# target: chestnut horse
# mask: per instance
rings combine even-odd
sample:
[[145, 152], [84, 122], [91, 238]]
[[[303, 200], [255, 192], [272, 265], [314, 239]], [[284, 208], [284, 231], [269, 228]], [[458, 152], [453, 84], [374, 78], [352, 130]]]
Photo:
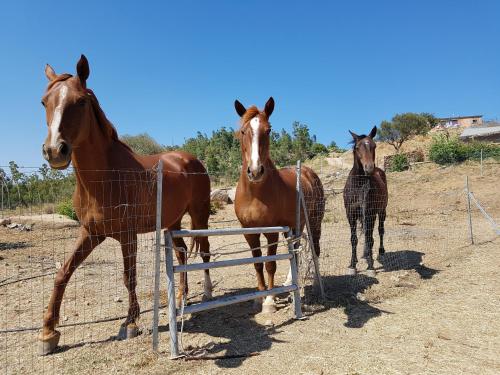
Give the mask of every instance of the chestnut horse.
[[[186, 152], [171, 152], [148, 156], [137, 155], [119, 139], [115, 129], [102, 110], [94, 93], [85, 86], [90, 71], [87, 59], [82, 55], [77, 65], [77, 75], [63, 74], [57, 75], [48, 64], [45, 70], [49, 83], [42, 100], [46, 113], [48, 135], [42, 147], [43, 155], [52, 168], [65, 169], [72, 161], [76, 178], [76, 187], [73, 197], [73, 203], [81, 226], [79, 236], [75, 244], [73, 253], [57, 273], [52, 294], [43, 319], [43, 327], [40, 337], [45, 355], [57, 346], [60, 335], [54, 328], [58, 325], [61, 304], [65, 288], [75, 270], [87, 258], [94, 248], [108, 237], [118, 240], [121, 245], [124, 267], [123, 279], [128, 292], [129, 302], [128, 315], [124, 324], [133, 332], [140, 310], [135, 290], [136, 278], [137, 234], [154, 231], [156, 226], [156, 187], [154, 167], [162, 159], [163, 165], [162, 209], [161, 216], [162, 228], [180, 229], [183, 214], [189, 213], [193, 229], [207, 229], [210, 207], [210, 181], [202, 162]], [[203, 255], [203, 262], [209, 262], [209, 243], [206, 237], [195, 238], [194, 243]], [[187, 247], [182, 239], [175, 239], [177, 259], [183, 265], [186, 253], [177, 249]], [[186, 275], [181, 274], [180, 286], [177, 298], [178, 304], [188, 288]], [[205, 274], [205, 296], [211, 298], [211, 283], [208, 270]]]
[[[271, 126], [269, 120], [274, 108], [274, 101], [272, 96], [267, 102], [262, 112], [255, 106], [246, 109], [239, 101], [235, 100], [235, 108], [241, 119], [241, 125], [237, 135], [240, 141], [242, 156], [242, 168], [236, 191], [235, 202], [235, 210], [242, 227], [287, 226], [301, 234], [305, 223], [304, 215], [301, 215], [300, 228], [296, 228], [296, 173], [295, 168], [289, 168], [277, 169], [271, 159], [269, 154]], [[322, 184], [319, 178], [312, 169], [302, 166], [301, 177], [301, 182], [306, 202], [306, 207], [312, 231], [312, 239], [316, 253], [319, 257], [320, 249], [321, 222], [324, 214], [324, 194]], [[245, 235], [254, 257], [261, 256], [260, 243], [260, 234]], [[276, 254], [279, 233], [264, 234], [268, 242], [267, 254], [272, 255]], [[266, 262], [265, 265], [268, 276], [268, 289], [272, 289], [275, 285], [274, 278], [276, 267], [276, 262]], [[258, 290], [266, 290], [262, 262], [254, 265], [256, 270]], [[273, 296], [267, 296], [263, 306], [263, 312], [272, 312], [277, 311]]]
[[354, 161], [343, 192], [344, 204], [351, 231], [352, 255], [348, 273], [352, 275], [356, 274], [356, 267], [357, 259], [356, 250], [358, 241], [356, 232], [358, 219], [361, 222], [365, 237], [365, 242], [363, 256], [367, 261], [368, 265], [368, 276], [376, 276], [373, 264], [372, 248], [374, 243], [373, 231], [377, 214], [380, 222], [378, 227], [380, 239], [379, 257], [385, 253], [383, 242], [384, 232], [384, 224], [388, 199], [387, 182], [385, 172], [379, 168], [375, 166], [375, 153], [376, 145], [373, 139], [378, 129], [374, 126], [369, 135], [358, 135], [350, 131], [353, 138], [353, 153]]

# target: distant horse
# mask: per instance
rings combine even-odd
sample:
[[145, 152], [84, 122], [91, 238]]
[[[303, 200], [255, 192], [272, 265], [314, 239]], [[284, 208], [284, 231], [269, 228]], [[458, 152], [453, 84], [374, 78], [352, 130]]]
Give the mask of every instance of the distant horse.
[[[271, 97], [267, 102], [263, 111], [254, 106], [246, 109], [239, 101], [235, 100], [235, 108], [241, 119], [241, 126], [237, 134], [240, 141], [242, 156], [242, 168], [236, 191], [235, 202], [235, 212], [243, 227], [281, 226], [287, 226], [302, 233], [305, 221], [302, 214], [300, 228], [296, 228], [295, 216], [296, 208], [296, 175], [295, 168], [289, 168], [277, 169], [270, 157], [269, 152], [271, 126], [269, 120], [274, 108], [274, 101]], [[324, 194], [322, 184], [319, 178], [312, 169], [302, 166], [301, 181], [312, 231], [312, 239], [316, 253], [319, 257], [320, 247], [321, 223], [324, 213]], [[262, 255], [260, 248], [260, 234], [245, 235], [246, 241], [252, 249], [253, 256], [257, 257]], [[277, 249], [278, 233], [264, 234], [268, 242], [267, 255], [275, 255]], [[265, 266], [268, 276], [269, 289], [274, 288], [274, 277], [276, 269], [276, 262], [266, 262]], [[262, 262], [254, 265], [256, 270], [258, 286], [259, 290], [266, 290]], [[263, 312], [272, 312], [277, 311], [273, 296], [267, 296], [263, 306]]]
[[[55, 328], [59, 320], [61, 304], [65, 288], [75, 270], [85, 260], [95, 247], [109, 237], [116, 239], [121, 243], [124, 266], [123, 279], [129, 295], [129, 307], [125, 325], [132, 332], [137, 329], [135, 323], [140, 314], [136, 293], [136, 272], [137, 234], [154, 231], [156, 224], [156, 183], [152, 183], [154, 176], [153, 168], [159, 161], [163, 161], [163, 180], [161, 222], [163, 228], [180, 229], [182, 217], [186, 212], [190, 215], [193, 228], [207, 229], [210, 207], [210, 182], [206, 170], [199, 160], [186, 152], [171, 152], [148, 156], [137, 155], [127, 145], [120, 141], [115, 129], [102, 110], [94, 93], [85, 86], [90, 71], [87, 59], [82, 55], [77, 65], [77, 76], [66, 74], [57, 75], [48, 64], [44, 70], [49, 83], [41, 102], [46, 110], [46, 119], [48, 126], [48, 134], [41, 151], [52, 168], [65, 170], [72, 161], [76, 177], [76, 187], [73, 197], [73, 202], [81, 227], [73, 253], [58, 272], [55, 278], [54, 288], [43, 321], [43, 328], [40, 336], [43, 354], [47, 354], [57, 346], [60, 334]], [[201, 252], [204, 262], [209, 262], [209, 243], [206, 237], [195, 238], [194, 243]], [[177, 248], [187, 248], [183, 239], [175, 239], [176, 253], [179, 263], [185, 263], [185, 253]], [[181, 273], [180, 286], [177, 298], [178, 304], [188, 288], [186, 275]], [[209, 273], [205, 272], [205, 297], [211, 297], [211, 283]]]
[[350, 131], [352, 137], [354, 162], [346, 183], [343, 194], [346, 213], [350, 225], [351, 233], [352, 257], [348, 271], [351, 275], [356, 274], [356, 267], [357, 259], [356, 250], [358, 241], [356, 232], [357, 221], [361, 221], [365, 237], [365, 243], [363, 255], [368, 264], [368, 275], [374, 277], [375, 273], [373, 265], [372, 249], [374, 244], [373, 231], [377, 214], [380, 222], [378, 227], [380, 239], [379, 257], [385, 253], [383, 242], [384, 232], [384, 224], [388, 199], [388, 194], [386, 176], [383, 170], [375, 166], [375, 151], [376, 145], [373, 139], [378, 129], [374, 127], [368, 136], [364, 135], [358, 135]]

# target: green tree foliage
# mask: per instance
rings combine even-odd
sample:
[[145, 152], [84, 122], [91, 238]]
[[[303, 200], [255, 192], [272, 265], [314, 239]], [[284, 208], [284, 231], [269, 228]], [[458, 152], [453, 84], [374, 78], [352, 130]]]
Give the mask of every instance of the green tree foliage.
[[437, 121], [432, 114], [424, 113], [420, 114], [414, 113], [404, 113], [400, 114], [396, 114], [390, 122], [385, 120], [381, 122], [380, 127], [377, 133], [378, 140], [386, 142], [394, 147], [399, 154], [400, 149], [404, 142], [405, 142], [415, 135], [422, 135], [427, 134], [433, 124]]
[[144, 155], [148, 155], [160, 153], [166, 150], [166, 147], [161, 145], [153, 139], [150, 135], [146, 133], [135, 135], [122, 135], [121, 140], [129, 146], [136, 153]]

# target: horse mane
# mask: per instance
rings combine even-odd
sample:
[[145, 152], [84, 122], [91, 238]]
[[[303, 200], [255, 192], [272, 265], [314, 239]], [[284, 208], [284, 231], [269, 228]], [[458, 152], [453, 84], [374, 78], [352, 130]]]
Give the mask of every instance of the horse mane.
[[56, 83], [64, 81], [74, 76], [71, 76], [73, 75], [67, 73], [63, 73], [63, 74], [58, 75], [55, 79], [50, 81], [47, 88], [47, 91], [51, 89]]
[[91, 89], [86, 89], [88, 94], [91, 99], [92, 107], [94, 111], [97, 121], [100, 127], [108, 138], [121, 144], [130, 151], [133, 151], [128, 145], [119, 139], [116, 129], [113, 125], [110, 120], [108, 120], [104, 112], [100, 106], [99, 102], [97, 98]]
[[243, 125], [250, 121], [253, 118], [261, 113], [261, 112], [256, 106], [252, 106], [248, 108], [243, 116], [242, 115], [241, 121], [241, 125]]

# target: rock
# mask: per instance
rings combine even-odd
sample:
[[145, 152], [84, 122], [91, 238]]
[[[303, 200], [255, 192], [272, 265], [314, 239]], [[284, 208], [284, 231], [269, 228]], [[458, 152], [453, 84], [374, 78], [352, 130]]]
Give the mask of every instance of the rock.
[[266, 320], [264, 324], [264, 325], [270, 327], [268, 326], [272, 326], [274, 325], [272, 321], [273, 320]]
[[16, 228], [20, 225], [17, 223], [12, 223], [8, 225], [7, 224], [7, 228], [12, 229]]
[[6, 226], [10, 224], [11, 224], [11, 219], [9, 218], [2, 218], [4, 219], [0, 219], [0, 226]]
[[114, 299], [114, 303], [115, 302], [119, 303], [123, 301], [122, 300], [120, 297], [115, 297]]
[[56, 263], [55, 261], [55, 267], [58, 271], [62, 266], [62, 263], [57, 261]]
[[231, 201], [234, 202], [235, 200], [236, 191], [236, 187], [234, 187], [228, 190], [227, 191], [228, 196]]
[[362, 301], [362, 302], [366, 300], [366, 297], [362, 294], [359, 292], [356, 294], [356, 298], [360, 301]]
[[229, 198], [228, 191], [227, 189], [216, 189], [211, 192], [210, 198], [211, 196], [211, 201], [215, 202], [219, 202], [227, 204], [230, 204], [234, 202]]

